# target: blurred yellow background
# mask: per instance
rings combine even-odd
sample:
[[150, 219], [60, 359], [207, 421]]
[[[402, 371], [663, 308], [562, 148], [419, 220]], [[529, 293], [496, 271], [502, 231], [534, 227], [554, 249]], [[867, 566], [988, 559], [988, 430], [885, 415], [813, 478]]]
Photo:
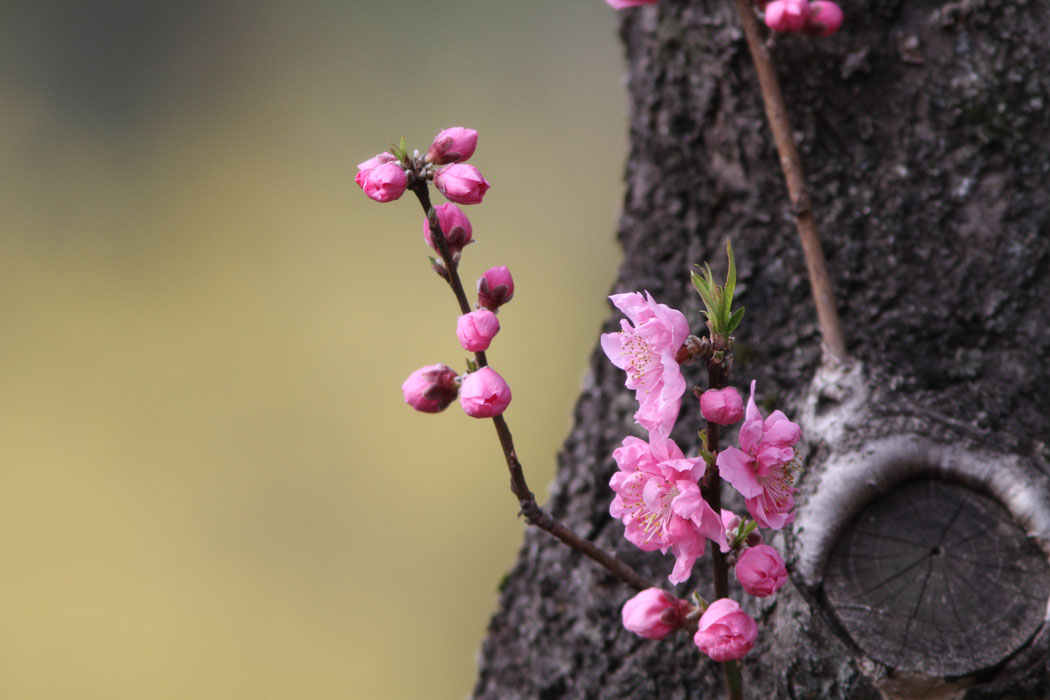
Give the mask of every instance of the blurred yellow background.
[[399, 384], [418, 366], [442, 361], [461, 369], [465, 355], [454, 339], [455, 301], [426, 265], [419, 207], [411, 196], [386, 206], [369, 201], [354, 184], [355, 166], [403, 136], [423, 151], [439, 128], [462, 124], [481, 131], [475, 163], [493, 185], [484, 204], [467, 209], [479, 243], [468, 248], [461, 268], [469, 285], [487, 267], [506, 263], [514, 273], [518, 295], [504, 310], [489, 360], [512, 384], [516, 398], [507, 414], [533, 487], [542, 502], [605, 306], [617, 256], [614, 241], [626, 132], [616, 17], [601, 0], [508, 2], [147, 2], [82, 1], [0, 4], [0, 493], [0, 698], [459, 698], [471, 691], [478, 648], [502, 577], [515, 558], [522, 530], [492, 427], [453, 408], [438, 416], [416, 414], [403, 404]]

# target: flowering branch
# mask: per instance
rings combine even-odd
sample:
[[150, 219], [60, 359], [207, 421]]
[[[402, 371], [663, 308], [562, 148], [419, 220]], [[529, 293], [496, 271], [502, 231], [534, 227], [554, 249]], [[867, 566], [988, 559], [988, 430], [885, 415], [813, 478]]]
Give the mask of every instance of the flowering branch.
[[818, 322], [826, 352], [842, 361], [849, 360], [840, 320], [836, 309], [834, 292], [822, 250], [800, 160], [776, 73], [767, 48], [761, 38], [752, 0], [733, 0], [740, 16], [751, 55], [756, 68], [766, 113], [775, 141], [791, 203], [791, 208], [799, 233], [818, 317]]
[[571, 530], [540, 507], [528, 485], [503, 411], [510, 402], [510, 388], [489, 366], [485, 351], [500, 327], [495, 315], [497, 308], [513, 297], [513, 281], [505, 267], [491, 269], [478, 281], [479, 310], [472, 311], [458, 271], [459, 255], [471, 241], [470, 222], [454, 204], [433, 207], [428, 188], [431, 180], [448, 199], [463, 204], [480, 203], [489, 185], [475, 167], [463, 164], [474, 152], [478, 132], [458, 126], [440, 132], [425, 155], [407, 153], [404, 143], [359, 165], [358, 183], [370, 198], [382, 202], [397, 200], [407, 188], [415, 194], [425, 214], [424, 236], [441, 257], [440, 261], [430, 259], [434, 270], [450, 284], [461, 313], [456, 332], [462, 347], [474, 355], [474, 362], [468, 362], [471, 371], [462, 379], [445, 365], [434, 365], [417, 370], [402, 386], [407, 403], [424, 412], [440, 412], [459, 395], [465, 411], [471, 416], [492, 418], [510, 476], [510, 487], [527, 522], [542, 529], [599, 564], [637, 590], [648, 589], [652, 584], [628, 565]]

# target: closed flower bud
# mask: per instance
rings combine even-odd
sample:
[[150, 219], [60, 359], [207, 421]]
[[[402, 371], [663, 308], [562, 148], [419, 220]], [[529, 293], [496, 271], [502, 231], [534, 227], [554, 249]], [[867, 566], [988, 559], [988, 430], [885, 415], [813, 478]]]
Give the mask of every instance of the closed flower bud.
[[[434, 207], [440, 227], [450, 251], [454, 254], [461, 251], [465, 246], [472, 242], [472, 227], [468, 218], [456, 204], [448, 203]], [[433, 249], [437, 250], [433, 242], [428, 218], [424, 218], [423, 225], [423, 231], [426, 244]]]
[[463, 409], [469, 416], [477, 418], [491, 418], [502, 414], [506, 409], [511, 401], [511, 391], [507, 383], [499, 374], [489, 367], [485, 367], [467, 375], [463, 380], [460, 395], [460, 402]]
[[787, 579], [787, 571], [783, 560], [778, 551], [769, 545], [760, 544], [745, 550], [740, 556], [735, 568], [736, 575], [742, 586], [747, 593], [756, 597], [765, 597], [771, 595], [782, 587]]
[[494, 313], [486, 309], [481, 309], [460, 316], [457, 322], [457, 336], [462, 347], [467, 351], [476, 352], [487, 350], [493, 338], [500, 329], [499, 321]]
[[705, 419], [713, 423], [724, 426], [731, 425], [741, 420], [744, 415], [742, 397], [734, 387], [727, 387], [722, 389], [711, 389], [704, 392], [700, 398], [701, 413]]
[[392, 162], [396, 160], [392, 154], [384, 152], [379, 154], [372, 158], [357, 165], [358, 171], [355, 177], [355, 181], [360, 187], [364, 188], [365, 180], [371, 171], [380, 165]]
[[808, 0], [773, 0], [766, 5], [765, 12], [765, 22], [770, 29], [779, 32], [799, 32], [805, 27], [810, 10]]
[[808, 34], [824, 37], [834, 34], [840, 27], [844, 18], [843, 13], [838, 5], [828, 0], [814, 0], [810, 5], [810, 10], [804, 30]]
[[434, 139], [426, 154], [426, 160], [437, 165], [441, 165], [465, 161], [471, 157], [475, 151], [478, 137], [478, 131], [462, 127], [453, 127], [441, 131]]
[[514, 283], [511, 274], [505, 265], [488, 269], [478, 281], [477, 285], [479, 306], [496, 312], [500, 306], [510, 301], [514, 294]]
[[697, 647], [715, 661], [723, 661], [742, 658], [753, 647], [757, 634], [757, 623], [744, 612], [736, 601], [723, 597], [713, 602], [701, 616], [694, 641]]
[[418, 369], [409, 376], [402, 385], [405, 401], [417, 411], [429, 413], [436, 413], [442, 411], [456, 398], [458, 391], [457, 373], [447, 365], [437, 364]]
[[443, 195], [451, 201], [461, 204], [477, 204], [481, 202], [490, 185], [474, 165], [456, 163], [440, 169], [435, 173], [434, 184]]
[[363, 179], [363, 183], [359, 183], [367, 196], [375, 201], [383, 203], [398, 199], [404, 192], [407, 186], [407, 177], [404, 170], [398, 162], [388, 162], [379, 165], [370, 171]]
[[677, 599], [659, 588], [650, 588], [640, 592], [625, 603], [622, 610], [622, 621], [625, 628], [632, 633], [648, 639], [662, 639], [683, 625], [685, 616], [693, 606], [686, 601]]

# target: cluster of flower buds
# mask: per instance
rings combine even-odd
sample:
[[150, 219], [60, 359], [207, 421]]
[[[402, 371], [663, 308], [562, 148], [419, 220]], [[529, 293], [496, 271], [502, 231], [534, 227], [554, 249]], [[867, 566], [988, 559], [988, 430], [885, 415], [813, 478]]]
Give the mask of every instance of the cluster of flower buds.
[[715, 601], [702, 610], [685, 600], [679, 599], [660, 589], [650, 588], [642, 591], [626, 602], [622, 610], [622, 621], [625, 628], [638, 636], [654, 640], [663, 639], [679, 629], [687, 628], [691, 623], [696, 626], [693, 641], [698, 648], [716, 661], [722, 661], [741, 658], [752, 648], [757, 637], [758, 627], [754, 620], [733, 599], [723, 598]]
[[[455, 271], [464, 248], [474, 242], [472, 223], [457, 204], [477, 204], [490, 186], [474, 166], [463, 163], [476, 151], [478, 132], [460, 126], [440, 131], [424, 156], [415, 151], [409, 159], [404, 144], [359, 165], [356, 180], [368, 196], [377, 201], [390, 201], [401, 196], [406, 188], [424, 185], [429, 179], [451, 202], [431, 208], [422, 225], [424, 241], [442, 257], [430, 259], [433, 269], [446, 280], [453, 281], [448, 265]], [[443, 411], [458, 395], [462, 409], [471, 417], [486, 418], [502, 415], [511, 401], [511, 391], [505, 380], [485, 363], [484, 357], [479, 355], [476, 361], [468, 361], [469, 372], [461, 377], [447, 365], [433, 365], [416, 370], [401, 386], [405, 401], [418, 411], [432, 413]], [[487, 350], [501, 327], [496, 312], [514, 296], [514, 281], [506, 265], [488, 269], [477, 282], [478, 295], [477, 310], [463, 314], [457, 319], [456, 334], [461, 346], [468, 352], [481, 353]]]
[[804, 33], [816, 36], [825, 37], [832, 35], [839, 29], [843, 20], [843, 12], [839, 6], [829, 0], [771, 0], [764, 6], [764, 21], [769, 28], [777, 32], [792, 33]]
[[448, 200], [461, 204], [479, 204], [490, 186], [477, 168], [464, 162], [472, 156], [476, 148], [478, 132], [461, 126], [442, 130], [435, 138], [425, 155], [420, 155], [418, 150], [409, 155], [402, 145], [359, 164], [355, 180], [369, 198], [379, 202], [389, 202], [397, 199], [419, 178], [433, 182]]
[[[405, 401], [418, 411], [432, 413], [443, 411], [458, 395], [463, 409], [470, 417], [489, 418], [503, 414], [512, 399], [509, 384], [491, 367], [482, 367], [461, 377], [445, 365], [433, 365], [414, 371], [402, 386]], [[478, 281], [478, 309], [457, 318], [456, 334], [462, 348], [469, 352], [485, 352], [500, 329], [500, 323], [496, 315], [499, 306], [512, 299], [514, 286], [513, 279], [505, 265], [487, 270]]]

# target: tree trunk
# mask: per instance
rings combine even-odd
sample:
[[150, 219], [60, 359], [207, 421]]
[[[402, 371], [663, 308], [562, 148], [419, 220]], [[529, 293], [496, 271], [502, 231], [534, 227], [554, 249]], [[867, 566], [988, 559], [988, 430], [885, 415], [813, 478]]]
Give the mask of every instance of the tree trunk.
[[[862, 0], [845, 5], [846, 23], [830, 40], [778, 35], [773, 53], [802, 157], [853, 363], [824, 361], [803, 260], [747, 48], [732, 3], [722, 0], [664, 0], [623, 14], [621, 34], [628, 56], [631, 130], [620, 238], [625, 256], [614, 291], [649, 290], [658, 301], [683, 310], [698, 335], [703, 326], [687, 270], [703, 260], [724, 274], [724, 240], [733, 242], [739, 269], [738, 300], [747, 308], [730, 382], [742, 390], [756, 378], [760, 404], [782, 408], [802, 425], [804, 465], [796, 523], [772, 539], [788, 560], [792, 582], [772, 598], [743, 602], [760, 624], [759, 642], [743, 662], [746, 698], [1050, 698], [1050, 631], [1044, 621], [1050, 585], [1050, 301], [1050, 46], [1047, 2]], [[661, 641], [642, 640], [621, 628], [620, 608], [633, 591], [546, 534], [530, 528], [483, 646], [475, 698], [687, 698], [721, 696], [721, 672], [683, 633]], [[609, 516], [611, 452], [627, 434], [639, 434], [623, 375], [595, 349], [548, 508], [575, 530], [609, 548], [667, 590], [672, 558], [639, 551], [623, 539], [623, 525]], [[695, 454], [698, 407], [688, 394], [673, 438]], [[703, 558], [677, 593], [712, 595], [709, 559]], [[686, 367], [687, 381], [702, 385], [702, 366]]]

